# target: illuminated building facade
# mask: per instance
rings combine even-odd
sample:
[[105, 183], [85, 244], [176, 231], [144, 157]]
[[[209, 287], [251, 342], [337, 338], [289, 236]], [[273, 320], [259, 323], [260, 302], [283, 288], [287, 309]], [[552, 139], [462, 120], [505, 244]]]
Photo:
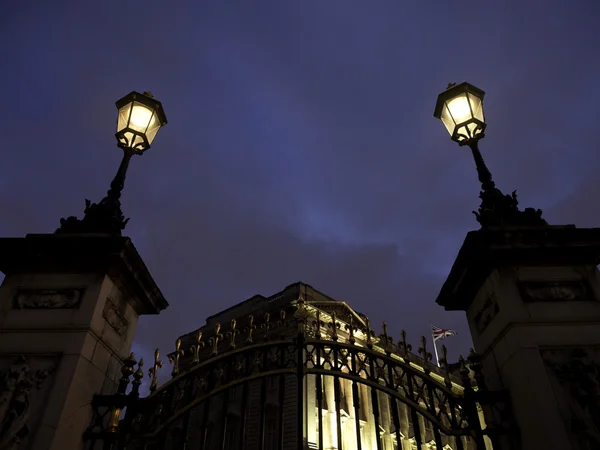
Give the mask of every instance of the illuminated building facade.
[[[297, 283], [270, 297], [256, 296], [207, 319], [206, 326], [178, 338], [175, 351], [167, 356], [172, 364], [172, 379], [161, 387], [153, 383], [151, 396], [127, 403], [128, 410], [120, 424], [120, 430], [126, 437], [128, 449], [156, 448], [222, 450], [260, 449], [271, 450], [292, 448], [338, 450], [346, 449], [379, 450], [434, 449], [465, 450], [491, 447], [491, 443], [482, 431], [482, 415], [470, 394], [474, 393], [469, 371], [463, 363], [462, 371], [453, 370], [443, 361], [442, 368], [433, 365], [424, 337], [415, 355], [403, 336], [397, 344], [388, 336], [385, 324], [381, 336], [374, 333], [367, 317], [355, 311], [344, 302], [336, 301], [302, 283]], [[135, 361], [129, 360], [130, 372], [133, 376], [133, 391], [126, 398], [136, 397], [143, 372], [134, 372]], [[155, 374], [161, 364], [158, 355], [150, 374]]]

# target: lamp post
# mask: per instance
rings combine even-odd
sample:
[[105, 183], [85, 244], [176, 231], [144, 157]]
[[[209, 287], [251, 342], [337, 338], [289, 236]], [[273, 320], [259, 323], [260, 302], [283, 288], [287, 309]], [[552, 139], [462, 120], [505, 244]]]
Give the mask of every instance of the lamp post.
[[496, 187], [491, 174], [485, 163], [478, 146], [479, 140], [485, 137], [486, 124], [483, 107], [484, 91], [468, 83], [457, 84], [450, 83], [445, 91], [439, 94], [435, 109], [434, 116], [442, 121], [450, 135], [451, 139], [461, 146], [468, 146], [471, 150], [476, 166], [479, 180], [482, 186], [480, 197], [482, 201], [478, 211], [473, 211], [482, 228], [498, 226], [543, 226], [548, 225], [542, 217], [542, 211], [527, 207], [524, 211], [519, 211], [516, 190], [510, 195], [505, 195]]
[[117, 172], [105, 197], [98, 203], [92, 203], [86, 199], [86, 206], [83, 219], [80, 220], [73, 216], [60, 220], [61, 226], [56, 232], [63, 233], [83, 232], [92, 233], [104, 233], [120, 235], [129, 219], [125, 219], [121, 210], [120, 198], [123, 188], [129, 163], [133, 155], [141, 155], [150, 148], [160, 128], [168, 123], [161, 102], [155, 100], [150, 92], [138, 93], [133, 91], [116, 102], [116, 106], [118, 110], [116, 140], [117, 144], [123, 151], [123, 157]]

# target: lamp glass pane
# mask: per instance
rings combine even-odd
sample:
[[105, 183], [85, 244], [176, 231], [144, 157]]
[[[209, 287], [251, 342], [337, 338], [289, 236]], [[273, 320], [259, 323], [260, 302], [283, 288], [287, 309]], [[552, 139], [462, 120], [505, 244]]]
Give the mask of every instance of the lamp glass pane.
[[473, 117], [469, 101], [466, 93], [461, 93], [461, 94], [453, 98], [446, 103], [446, 105], [456, 124], [460, 124], [469, 120]]
[[151, 122], [154, 115], [152, 110], [146, 106], [138, 102], [134, 102], [129, 123], [129, 128], [138, 132], [145, 133], [147, 129]]
[[126, 128], [128, 123], [131, 109], [132, 105], [132, 103], [128, 103], [120, 108], [118, 112], [117, 132], [119, 132]]
[[477, 96], [472, 93], [468, 94], [470, 104], [472, 109], [473, 115], [475, 118], [483, 122], [484, 122], [483, 107], [481, 99]]
[[150, 122], [150, 124], [146, 132], [146, 137], [148, 141], [148, 144], [151, 145], [157, 133], [161, 126], [161, 124], [159, 120], [157, 120], [156, 113], [155, 113], [152, 118]]
[[448, 109], [446, 104], [444, 104], [441, 115], [441, 119], [447, 130], [450, 135], [452, 136], [454, 132], [455, 124], [455, 123]]

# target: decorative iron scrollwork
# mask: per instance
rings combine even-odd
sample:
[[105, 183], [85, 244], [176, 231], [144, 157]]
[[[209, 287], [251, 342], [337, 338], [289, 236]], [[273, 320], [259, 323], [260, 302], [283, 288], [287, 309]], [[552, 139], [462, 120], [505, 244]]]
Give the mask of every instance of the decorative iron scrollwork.
[[[402, 420], [410, 420], [417, 448], [433, 443], [443, 449], [448, 442], [444, 436], [469, 436], [479, 448], [483, 434], [477, 410], [478, 404], [485, 408], [495, 401], [483, 381], [481, 358], [472, 352], [466, 360], [461, 355], [459, 377], [449, 370], [446, 347], [442, 346], [441, 369], [431, 366], [432, 355], [423, 336], [418, 352], [423, 358], [411, 357], [412, 346], [406, 342], [404, 330], [396, 347], [384, 322], [381, 339], [376, 337], [366, 316], [362, 317], [364, 321], [364, 335], [359, 332], [353, 317], [349, 316], [347, 324], [342, 323], [334, 312], [325, 313], [312, 306], [304, 304], [300, 295], [293, 318], [298, 325], [298, 336], [285, 338], [281, 333], [276, 339], [272, 329], [286, 325], [286, 314], [282, 310], [276, 322], [267, 313], [264, 318], [260, 342], [255, 342], [253, 333], [256, 328], [253, 316], [249, 316], [244, 329], [244, 339], [238, 339], [238, 322], [232, 320], [230, 329], [222, 335], [220, 324], [216, 323], [214, 334], [208, 340], [207, 358], [202, 358], [200, 352], [205, 347], [202, 331], [198, 330], [190, 347], [193, 363], [188, 365], [178, 359], [183, 355], [179, 338], [174, 353], [170, 355], [174, 377], [158, 389], [157, 372], [162, 365], [158, 348], [155, 353], [154, 366], [147, 371], [152, 380], [150, 397], [139, 398], [143, 360], [136, 364], [133, 354], [124, 361], [122, 383], [114, 396], [97, 396], [94, 405], [94, 425], [86, 435], [108, 440], [107, 431], [113, 435], [114, 450], [124, 450], [122, 443], [128, 443], [127, 450], [146, 448], [162, 450], [165, 436], [179, 436], [176, 445], [171, 441], [173, 448], [182, 449], [184, 422], [189, 424], [190, 442], [196, 444], [202, 435], [190, 430], [205, 430], [208, 425], [197, 422], [199, 418], [217, 408], [225, 401], [251, 402], [235, 408], [261, 408], [268, 398], [260, 392], [269, 392], [285, 402], [300, 395], [294, 389], [316, 390], [317, 402], [339, 412], [351, 410], [361, 420], [361, 402], [370, 402], [368, 408], [379, 415], [375, 420], [388, 421], [382, 432], [399, 436], [399, 414], [409, 414]], [[132, 374], [133, 380], [131, 394], [123, 396]], [[331, 320], [322, 321], [323, 314], [330, 314]], [[224, 337], [229, 345], [218, 348]], [[478, 389], [473, 389], [471, 376], [475, 379]], [[125, 407], [125, 420], [119, 417]], [[101, 408], [108, 408], [110, 413], [103, 413]], [[423, 423], [429, 430], [419, 430]]]

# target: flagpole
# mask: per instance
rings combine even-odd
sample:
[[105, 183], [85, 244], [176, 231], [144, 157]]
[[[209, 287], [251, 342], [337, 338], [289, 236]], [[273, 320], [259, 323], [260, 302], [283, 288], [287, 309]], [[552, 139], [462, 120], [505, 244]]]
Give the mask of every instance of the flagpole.
[[436, 359], [437, 366], [440, 367], [439, 357], [437, 348], [436, 341], [433, 335], [432, 336], [433, 342], [435, 355]]
[[438, 351], [437, 352], [437, 348], [435, 336], [433, 332], [434, 331], [434, 327], [431, 323], [430, 326], [431, 330], [434, 349], [436, 359], [436, 363], [438, 367], [440, 367]]

